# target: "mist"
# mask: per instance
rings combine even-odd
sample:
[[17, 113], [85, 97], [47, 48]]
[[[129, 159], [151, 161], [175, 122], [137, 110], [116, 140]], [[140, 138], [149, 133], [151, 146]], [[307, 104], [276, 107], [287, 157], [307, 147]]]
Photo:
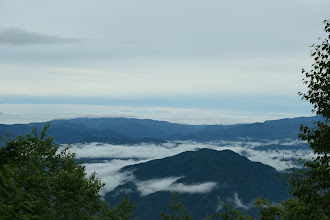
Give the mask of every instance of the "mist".
[[[187, 193], [206, 193], [211, 191], [217, 184], [211, 182], [199, 183], [195, 183], [192, 185], [185, 185], [176, 183], [181, 177], [176, 177], [170, 176], [163, 179], [154, 179], [143, 181], [137, 181], [132, 172], [120, 172], [121, 168], [127, 166], [146, 162], [151, 160], [160, 159], [173, 156], [188, 151], [195, 151], [204, 148], [220, 151], [225, 150], [230, 150], [246, 157], [253, 162], [260, 162], [275, 168], [278, 172], [283, 172], [290, 167], [299, 167], [296, 161], [300, 158], [308, 159], [314, 156], [313, 152], [309, 149], [290, 149], [291, 146], [299, 146], [305, 142], [294, 140], [277, 140], [273, 141], [265, 140], [261, 142], [240, 139], [240, 141], [221, 141], [205, 143], [190, 141], [184, 141], [170, 142], [162, 144], [115, 145], [103, 143], [73, 144], [69, 150], [77, 154], [77, 158], [88, 161], [84, 164], [86, 167], [86, 172], [89, 174], [96, 172], [106, 184], [100, 193], [103, 195], [108, 192], [113, 190], [118, 186], [130, 181], [134, 182], [137, 186], [141, 196], [145, 196], [151, 193], [158, 191], [180, 192]], [[260, 150], [260, 147], [275, 145], [282, 146], [286, 146], [286, 148], [277, 150], [270, 149], [266, 150]], [[237, 196], [233, 200], [239, 208], [240, 204]], [[59, 150], [65, 147], [63, 144]]]

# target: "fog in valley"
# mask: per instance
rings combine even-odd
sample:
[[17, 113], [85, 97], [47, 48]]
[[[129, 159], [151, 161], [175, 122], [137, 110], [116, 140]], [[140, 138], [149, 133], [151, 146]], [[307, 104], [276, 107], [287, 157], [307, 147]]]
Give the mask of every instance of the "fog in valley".
[[[188, 151], [195, 151], [199, 149], [206, 148], [220, 151], [225, 150], [230, 150], [248, 158], [249, 160], [262, 163], [274, 167], [277, 171], [284, 172], [291, 167], [300, 167], [297, 163], [298, 158], [312, 158], [313, 152], [309, 149], [304, 147], [304, 142], [297, 140], [278, 140], [272, 141], [268, 140], [256, 141], [245, 139], [238, 141], [217, 141], [205, 143], [189, 141], [182, 141], [170, 142], [162, 144], [114, 145], [103, 143], [91, 143], [87, 144], [81, 143], [71, 145], [71, 151], [77, 153], [77, 158], [85, 160], [86, 172], [90, 174], [95, 171], [102, 179], [106, 184], [101, 193], [104, 194], [114, 189], [119, 185], [123, 184], [128, 181], [133, 181], [137, 186], [141, 196], [144, 196], [157, 191], [181, 192], [188, 193], [206, 193], [216, 187], [216, 183], [210, 182], [197, 183], [189, 186], [179, 183], [175, 183], [180, 177], [171, 176], [161, 179], [153, 179], [145, 181], [138, 181], [131, 172], [120, 172], [120, 169], [126, 166], [146, 162], [152, 160], [173, 156]], [[272, 149], [267, 147], [276, 145], [279, 149]], [[60, 150], [64, 148], [67, 145], [61, 145]]]

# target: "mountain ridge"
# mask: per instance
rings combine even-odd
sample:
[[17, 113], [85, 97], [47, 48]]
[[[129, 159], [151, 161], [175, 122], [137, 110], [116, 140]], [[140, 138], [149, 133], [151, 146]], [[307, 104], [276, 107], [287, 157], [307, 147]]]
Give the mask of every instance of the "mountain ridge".
[[[94, 136], [96, 140], [101, 137], [106, 138], [112, 138], [131, 139], [132, 143], [134, 139], [145, 138], [156, 138], [162, 141], [189, 140], [197, 141], [234, 140], [238, 138], [271, 139], [282, 139], [286, 138], [297, 139], [297, 135], [299, 131], [299, 125], [304, 124], [310, 126], [314, 122], [321, 119], [317, 116], [311, 117], [304, 117], [266, 121], [262, 123], [227, 125], [190, 125], [166, 122], [147, 119], [119, 118], [83, 118], [54, 120], [50, 122], [50, 127], [47, 134], [54, 137], [58, 144], [71, 143], [80, 143], [89, 136]], [[32, 128], [36, 128], [40, 130], [44, 127], [46, 123], [31, 123], [29, 124], [22, 124], [8, 125], [0, 124], [0, 134], [4, 135], [8, 132], [15, 136], [25, 134], [31, 132]], [[88, 139], [92, 142], [94, 140]]]
[[[221, 202], [231, 202], [235, 203], [235, 195], [247, 208], [238, 207], [247, 214], [256, 215], [256, 210], [248, 208], [256, 198], [262, 195], [274, 202], [278, 202], [290, 197], [285, 186], [281, 181], [282, 174], [276, 171], [273, 167], [257, 162], [252, 162], [245, 157], [229, 150], [218, 151], [209, 149], [201, 149], [197, 151], [189, 151], [173, 156], [124, 167], [120, 170], [123, 173], [131, 172], [134, 177], [134, 179], [117, 186], [114, 190], [107, 193], [104, 198], [108, 201], [115, 203], [119, 202], [122, 197], [127, 194], [137, 206], [133, 211], [133, 217], [140, 219], [157, 219], [159, 213], [165, 209], [167, 205], [172, 193], [178, 193], [181, 197], [189, 212], [194, 219], [199, 219], [215, 213], [217, 208]], [[192, 186], [200, 185], [204, 183], [217, 183], [210, 191], [205, 190], [205, 193], [193, 193], [186, 189]], [[162, 186], [162, 181], [173, 177], [174, 182], [164, 190], [155, 190], [146, 195], [141, 193], [158, 186]], [[152, 206], [151, 210], [141, 207], [149, 207]]]

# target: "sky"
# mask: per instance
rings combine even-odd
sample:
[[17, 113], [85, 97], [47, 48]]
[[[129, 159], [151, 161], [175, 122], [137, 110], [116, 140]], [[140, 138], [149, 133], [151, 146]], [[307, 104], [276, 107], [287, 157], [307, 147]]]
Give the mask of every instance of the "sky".
[[206, 1], [188, 0], [172, 1], [130, 0], [116, 1], [108, 0], [88, 1], [84, 0], [56, 1], [34, 0], [27, 1], [11, 0], [0, 0], [0, 113], [0, 123], [19, 123], [81, 116], [92, 117], [126, 117], [147, 118], [192, 124], [223, 124], [246, 123], [287, 117], [308, 116], [312, 108], [309, 104], [301, 101], [297, 93], [305, 90], [302, 80], [301, 68], [309, 69], [312, 62], [309, 56], [312, 44], [318, 42], [318, 38], [323, 36], [323, 20], [329, 19], [330, 2], [326, 0], [294, 0], [290, 1], [240, 0], [210, 0]]

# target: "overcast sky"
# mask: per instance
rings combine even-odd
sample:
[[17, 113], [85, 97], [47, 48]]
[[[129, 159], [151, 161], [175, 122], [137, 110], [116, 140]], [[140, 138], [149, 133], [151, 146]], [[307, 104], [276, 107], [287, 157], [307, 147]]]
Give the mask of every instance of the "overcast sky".
[[[0, 111], [7, 115], [14, 113], [27, 113], [27, 104], [40, 104], [51, 109], [54, 105], [71, 104], [84, 106], [72, 114], [87, 114], [86, 106], [117, 106], [133, 108], [165, 108], [198, 110], [203, 118], [207, 116], [209, 111], [227, 112], [227, 117], [245, 117], [250, 115], [259, 121], [265, 117], [290, 117], [310, 114], [311, 107], [299, 99], [297, 91], [303, 91], [301, 68], [309, 69], [312, 61], [309, 57], [310, 45], [317, 42], [318, 37], [323, 37], [323, 20], [329, 19], [330, 0], [293, 0], [289, 1], [241, 0], [210, 0], [206, 1], [186, 0], [167, 1], [143, 0], [135, 1], [124, 0], [120, 1], [104, 0], [92, 1], [82, 0], [58, 1], [34, 0], [27, 1], [11, 0], [0, 0]], [[41, 115], [40, 105], [36, 105], [35, 112]], [[157, 118], [159, 109], [148, 117]], [[132, 116], [142, 116], [133, 111]], [[241, 114], [229, 114], [232, 110]], [[186, 123], [198, 123], [192, 119]], [[221, 119], [217, 118], [216, 123], [222, 123]], [[7, 104], [18, 104], [9, 108]], [[243, 121], [232, 119], [233, 123]], [[56, 114], [64, 113], [59, 109]]]

